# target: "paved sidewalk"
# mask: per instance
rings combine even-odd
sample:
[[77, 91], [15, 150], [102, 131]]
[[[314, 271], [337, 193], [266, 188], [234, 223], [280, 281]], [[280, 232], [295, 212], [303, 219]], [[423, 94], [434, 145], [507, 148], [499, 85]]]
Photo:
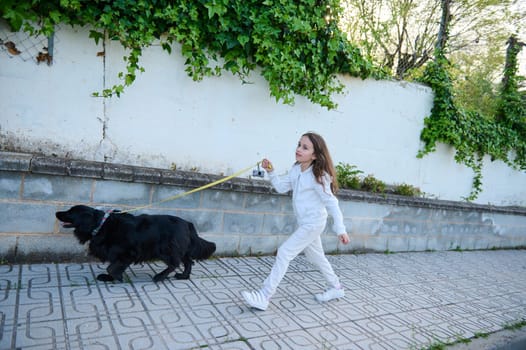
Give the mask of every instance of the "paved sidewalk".
[[449, 252], [348, 255], [328, 256], [346, 288], [347, 296], [341, 300], [319, 305], [312, 294], [323, 289], [319, 273], [300, 256], [292, 264], [268, 310], [263, 312], [246, 308], [240, 296], [240, 292], [260, 285], [270, 269], [274, 258], [221, 258], [195, 264], [191, 280], [179, 281], [171, 279], [157, 285], [150, 280], [155, 271], [159, 272], [164, 266], [152, 264], [137, 265], [128, 270], [127, 283], [99, 283], [93, 277], [104, 269], [105, 265], [93, 263], [47, 264], [0, 266], [0, 349], [222, 349], [226, 350], [261, 349], [427, 349], [430, 345], [450, 342], [460, 338], [472, 338], [475, 334], [499, 331], [506, 325], [526, 319], [526, 250]]

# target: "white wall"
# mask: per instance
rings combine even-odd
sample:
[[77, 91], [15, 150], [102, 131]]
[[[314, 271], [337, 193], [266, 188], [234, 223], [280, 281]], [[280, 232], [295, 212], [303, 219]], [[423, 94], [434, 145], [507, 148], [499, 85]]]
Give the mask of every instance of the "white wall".
[[[420, 159], [415, 158], [420, 146], [419, 135], [432, 104], [432, 91], [424, 86], [402, 82], [364, 80], [341, 77], [347, 87], [346, 94], [335, 97], [339, 105], [338, 110], [328, 111], [298, 96], [294, 106], [279, 104], [269, 96], [268, 84], [256, 73], [252, 75], [250, 85], [229, 74], [195, 83], [185, 72], [182, 58], [176, 47], [170, 56], [157, 45], [145, 50], [141, 62], [145, 70], [120, 98], [107, 99], [91, 97], [91, 93], [118, 82], [117, 75], [124, 67], [122, 48], [115, 42], [106, 43], [106, 58], [96, 56], [103, 48], [102, 43], [95, 45], [85, 29], [72, 29], [68, 27], [57, 31], [53, 66], [23, 60], [0, 50], [0, 145], [13, 149], [93, 160], [166, 168], [174, 162], [181, 171], [196, 168], [202, 172], [227, 175], [255, 163], [263, 157], [270, 157], [279, 171], [286, 171], [293, 162], [295, 146], [301, 133], [312, 130], [318, 132], [326, 138], [335, 161], [356, 165], [361, 170], [391, 184], [404, 182], [419, 187], [431, 197], [459, 201], [471, 191], [472, 171], [454, 161], [454, 150], [441, 144], [435, 153]], [[484, 190], [476, 202], [500, 205], [526, 205], [526, 173], [511, 170], [501, 162], [487, 163], [484, 169]]]

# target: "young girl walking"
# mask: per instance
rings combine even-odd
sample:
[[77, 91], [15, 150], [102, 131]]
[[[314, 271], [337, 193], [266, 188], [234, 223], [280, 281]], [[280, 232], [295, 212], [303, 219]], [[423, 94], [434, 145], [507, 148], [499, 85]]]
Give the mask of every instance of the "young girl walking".
[[269, 275], [265, 280], [261, 289], [253, 291], [243, 291], [242, 295], [248, 305], [259, 310], [266, 310], [270, 300], [287, 270], [290, 262], [303, 251], [310, 262], [317, 266], [326, 280], [329, 287], [324, 293], [316, 294], [315, 297], [320, 303], [345, 296], [344, 290], [326, 257], [324, 253], [320, 236], [326, 225], [328, 213], [332, 216], [334, 223], [333, 229], [337, 234], [341, 243], [346, 244], [350, 241], [343, 223], [343, 218], [337, 199], [334, 195], [338, 189], [336, 174], [332, 160], [324, 139], [316, 133], [308, 132], [300, 138], [295, 152], [296, 161], [287, 175], [276, 176], [271, 162], [265, 158], [262, 162], [262, 166], [268, 173], [273, 186], [279, 194], [292, 190], [292, 197], [294, 212], [297, 218], [298, 228], [278, 249], [276, 259]]

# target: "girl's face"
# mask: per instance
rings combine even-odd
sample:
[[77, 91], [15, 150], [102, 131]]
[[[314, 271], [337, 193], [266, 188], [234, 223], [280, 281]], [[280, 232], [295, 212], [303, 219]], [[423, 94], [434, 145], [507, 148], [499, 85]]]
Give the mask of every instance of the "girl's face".
[[296, 161], [301, 164], [302, 170], [305, 170], [312, 162], [316, 157], [314, 153], [314, 148], [313, 144], [310, 139], [306, 136], [302, 136], [298, 143], [296, 150], [295, 157], [296, 155]]

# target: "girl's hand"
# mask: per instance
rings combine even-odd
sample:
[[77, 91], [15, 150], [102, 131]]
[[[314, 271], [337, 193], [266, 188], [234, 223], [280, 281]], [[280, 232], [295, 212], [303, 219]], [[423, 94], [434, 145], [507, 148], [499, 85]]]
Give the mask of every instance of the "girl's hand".
[[261, 165], [267, 172], [271, 172], [273, 171], [273, 167], [271, 162], [267, 159], [266, 158], [262, 160]]
[[343, 233], [338, 235], [338, 239], [339, 239], [341, 243], [345, 245], [349, 243], [350, 240], [348, 235], [347, 233]]

